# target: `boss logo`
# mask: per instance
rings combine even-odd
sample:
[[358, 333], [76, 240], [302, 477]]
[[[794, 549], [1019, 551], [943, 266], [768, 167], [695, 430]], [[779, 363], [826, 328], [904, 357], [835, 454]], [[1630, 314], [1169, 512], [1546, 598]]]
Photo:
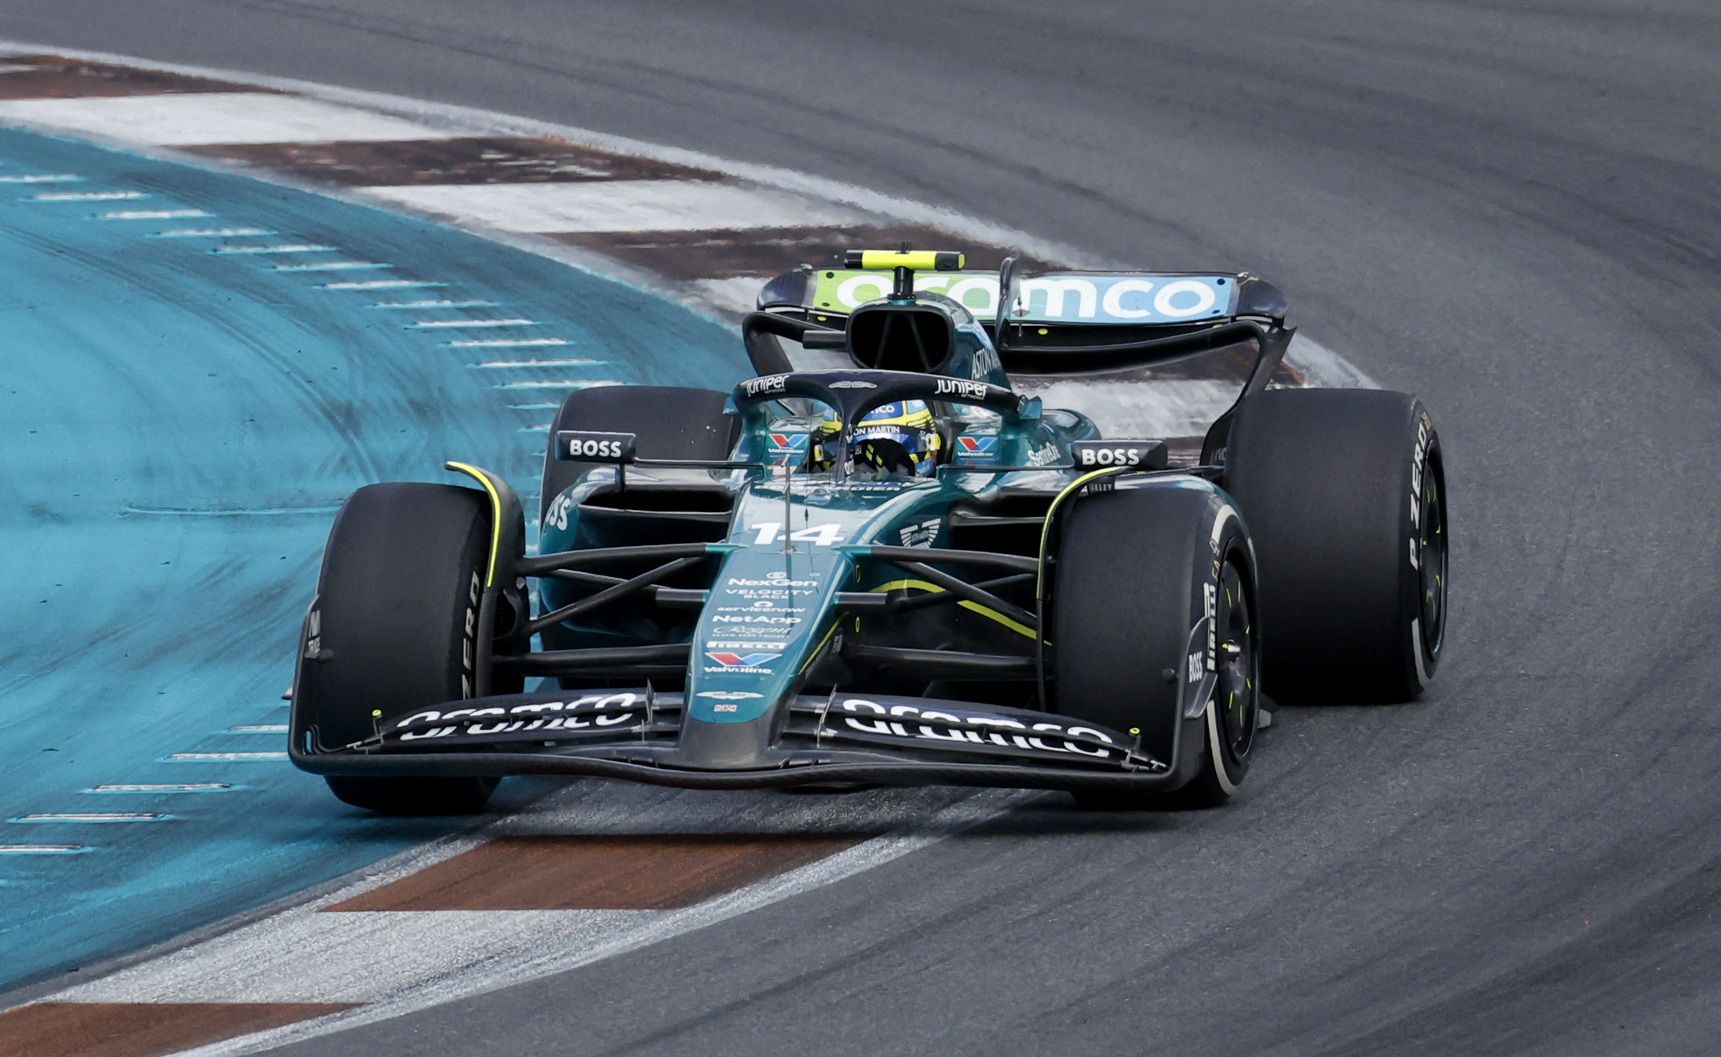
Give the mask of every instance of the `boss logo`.
[[1077, 441], [1070, 446], [1076, 467], [1087, 469], [1119, 466], [1123, 467], [1154, 466], [1160, 463], [1158, 450], [1164, 446], [1158, 441]]
[[986, 397], [989, 386], [980, 382], [959, 379], [939, 378], [935, 384], [935, 396], [957, 396], [965, 399], [979, 401]]
[[633, 459], [636, 435], [631, 433], [587, 432], [563, 431], [558, 434], [558, 451], [568, 460], [608, 462], [623, 462]]

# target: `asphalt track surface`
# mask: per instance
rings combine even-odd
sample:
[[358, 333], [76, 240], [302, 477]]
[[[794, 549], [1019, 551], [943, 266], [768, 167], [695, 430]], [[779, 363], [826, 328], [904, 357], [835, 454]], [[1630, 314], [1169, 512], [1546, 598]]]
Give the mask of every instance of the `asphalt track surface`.
[[1671, 1054], [1711, 1052], [1721, 1031], [1720, 721], [1713, 706], [1721, 628], [1721, 556], [1713, 541], [1721, 435], [1721, 335], [1717, 331], [1721, 14], [1708, 2], [1517, 4], [1228, 0], [1155, 11], [1134, 3], [937, 4], [906, 11], [797, 4], [208, 0], [5, 2], [6, 36], [284, 75], [492, 108], [893, 188], [1143, 265], [1249, 267], [1285, 287], [1305, 328], [1388, 386], [1422, 393], [1444, 437], [1455, 532], [1455, 626], [1434, 692], [1408, 708], [1303, 708], [1282, 717], [1239, 803], [1220, 812], [1138, 818], [1079, 814], [1051, 797], [975, 831], [770, 908], [563, 975], [304, 1044], [301, 1053], [688, 1053]]

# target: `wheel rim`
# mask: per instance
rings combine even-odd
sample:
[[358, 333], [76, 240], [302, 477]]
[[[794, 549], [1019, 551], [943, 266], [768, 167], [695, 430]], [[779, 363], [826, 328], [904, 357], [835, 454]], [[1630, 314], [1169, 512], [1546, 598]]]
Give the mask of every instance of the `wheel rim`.
[[1234, 761], [1247, 760], [1255, 732], [1258, 706], [1259, 656], [1252, 601], [1240, 569], [1234, 562], [1227, 561], [1222, 570], [1215, 612], [1215, 626], [1218, 650], [1214, 705], [1219, 711], [1219, 729], [1224, 745]]
[[1425, 471], [1419, 515], [1419, 572], [1421, 644], [1426, 657], [1437, 658], [1443, 641], [1447, 586], [1447, 538], [1439, 474]]

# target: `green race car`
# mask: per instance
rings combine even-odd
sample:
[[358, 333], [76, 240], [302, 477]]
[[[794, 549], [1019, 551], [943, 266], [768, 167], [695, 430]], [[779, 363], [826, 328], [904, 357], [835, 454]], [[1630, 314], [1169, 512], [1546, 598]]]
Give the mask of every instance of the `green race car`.
[[[593, 775], [696, 788], [935, 783], [1065, 789], [1105, 803], [1221, 802], [1243, 782], [1264, 723], [1263, 699], [1408, 700], [1426, 687], [1441, 653], [1447, 588], [1444, 484], [1439, 443], [1428, 414], [1412, 396], [1382, 391], [1269, 388], [1292, 337], [1279, 290], [1247, 274], [1066, 272], [1023, 277], [1012, 258], [999, 274], [963, 271], [961, 254], [850, 251], [842, 268], [793, 271], [771, 282], [741, 330], [757, 374], [727, 391], [639, 386], [582, 389], [563, 401], [546, 453], [537, 554], [527, 555], [521, 500], [495, 473], [452, 462], [478, 485], [382, 484], [359, 489], [337, 515], [304, 631], [292, 697], [291, 758], [348, 802], [387, 813], [477, 809], [504, 775]], [[1239, 397], [1199, 438], [1104, 437], [1089, 417], [1013, 390], [1011, 376], [1109, 370], [1242, 349]], [[841, 358], [833, 369], [793, 370], [793, 350]]]

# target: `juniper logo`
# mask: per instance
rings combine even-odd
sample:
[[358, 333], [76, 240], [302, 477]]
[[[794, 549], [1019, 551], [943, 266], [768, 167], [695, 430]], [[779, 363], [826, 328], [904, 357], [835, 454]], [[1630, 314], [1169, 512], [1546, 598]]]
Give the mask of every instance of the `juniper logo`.
[[[1202, 275], [1094, 274], [1060, 273], [1027, 278], [1016, 284], [1016, 300], [1009, 317], [1020, 322], [1166, 324], [1218, 318], [1231, 313], [1237, 285], [1233, 277]], [[940, 293], [957, 301], [981, 320], [995, 319], [999, 308], [999, 283], [995, 272], [918, 273], [915, 278], [917, 292]], [[862, 304], [887, 296], [893, 279], [880, 272], [820, 271], [812, 306], [847, 313]]]

